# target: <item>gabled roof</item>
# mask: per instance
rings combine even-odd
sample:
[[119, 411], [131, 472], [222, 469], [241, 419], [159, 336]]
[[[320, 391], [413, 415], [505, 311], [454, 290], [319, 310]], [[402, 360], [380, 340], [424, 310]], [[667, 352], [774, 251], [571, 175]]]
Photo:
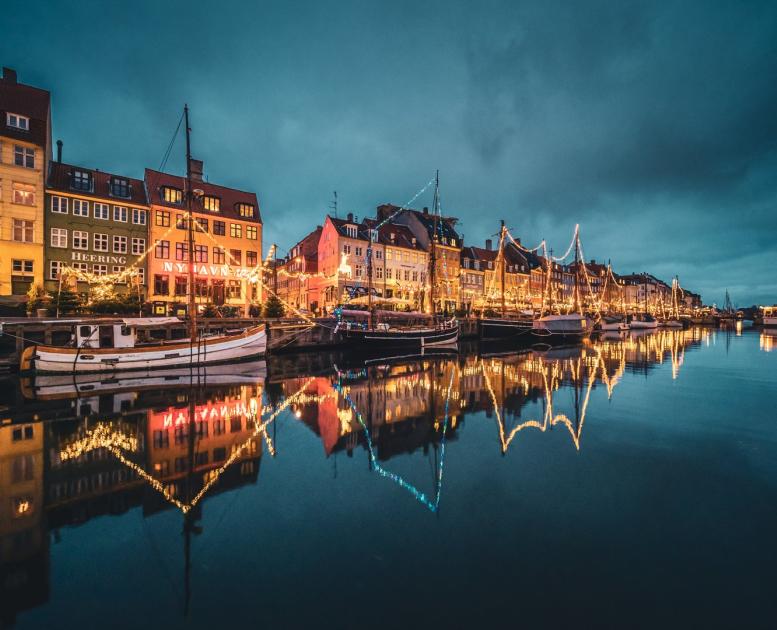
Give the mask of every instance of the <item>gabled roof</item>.
[[[345, 237], [368, 241], [369, 239], [365, 226], [359, 224], [352, 220], [343, 219], [337, 218], [327, 215], [327, 218], [332, 224], [340, 235]], [[346, 225], [351, 225], [356, 226], [356, 232], [357, 236], [355, 237], [348, 233], [346, 229]]]
[[[192, 181], [193, 189], [202, 189], [206, 196], [213, 196], [220, 199], [220, 212], [212, 212], [204, 209], [194, 204], [194, 211], [214, 217], [223, 217], [252, 222], [262, 223], [261, 214], [256, 193], [243, 191], [218, 185], [203, 181]], [[166, 186], [185, 191], [186, 181], [185, 177], [164, 173], [146, 168], [145, 173], [145, 184], [150, 204], [178, 209], [183, 209], [183, 205], [166, 202], [161, 193], [161, 188]], [[255, 209], [255, 216], [251, 218], [240, 216], [236, 208], [239, 203], [252, 204]]]
[[[103, 199], [115, 204], [138, 205], [148, 205], [144, 183], [142, 180], [127, 177], [123, 175], [118, 175], [94, 169], [57, 162], [51, 162], [49, 166], [49, 173], [47, 183], [47, 190], [54, 192], [66, 192], [85, 197]], [[87, 191], [71, 188], [73, 170], [85, 171], [91, 174], [93, 183], [93, 191]], [[113, 196], [111, 192], [110, 181], [113, 176], [128, 180], [130, 188], [130, 198]]]
[[[397, 247], [421, 251], [425, 251], [410, 229], [405, 225], [393, 223], [387, 223], [378, 228], [378, 243], [389, 246]], [[376, 219], [364, 219], [363, 223], [365, 230], [372, 229], [378, 223]]]
[[[454, 226], [459, 219], [452, 217], [436, 217], [426, 209], [422, 211], [406, 208], [403, 212], [414, 216], [426, 230], [430, 238], [436, 233], [440, 237], [444, 237], [448, 242], [451, 239], [456, 239], [457, 247], [461, 247], [462, 241]], [[400, 207], [393, 204], [381, 204], [377, 209], [378, 219], [383, 219], [399, 211]]]

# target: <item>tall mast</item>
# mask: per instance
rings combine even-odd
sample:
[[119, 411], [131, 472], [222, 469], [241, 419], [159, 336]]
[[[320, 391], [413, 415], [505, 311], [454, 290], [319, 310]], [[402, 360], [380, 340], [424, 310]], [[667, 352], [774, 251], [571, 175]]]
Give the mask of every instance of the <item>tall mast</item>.
[[647, 273], [643, 271], [643, 285], [644, 299], [644, 303], [645, 313], [648, 314], [648, 298], [647, 291], [648, 293], [647, 277]]
[[579, 248], [579, 234], [576, 234], [575, 241], [575, 284], [574, 288], [575, 300], [575, 310], [578, 314], [581, 312], [580, 301], [580, 294], [579, 279], [580, 271]]
[[552, 278], [552, 274], [553, 248], [551, 248], [548, 253], [549, 255], [547, 262], [548, 268], [548, 272], [546, 275], [548, 287], [548, 311], [552, 316], [553, 310], [553, 295]]
[[439, 170], [436, 171], [434, 199], [433, 200], [433, 211], [434, 215], [433, 228], [433, 232], [430, 247], [430, 268], [429, 272], [430, 284], [430, 303], [433, 316], [435, 313], [435, 295], [436, 273], [436, 250], [437, 228], [438, 217], [437, 214], [437, 208], [439, 204]]
[[368, 237], [367, 260], [368, 292], [368, 325], [369, 329], [373, 329], [372, 293], [373, 283], [372, 254], [373, 256], [373, 229], [368, 225]]
[[194, 246], [193, 223], [194, 220], [192, 208], [193, 204], [193, 198], [191, 174], [191, 161], [189, 115], [188, 104], [184, 108], [186, 134], [186, 199], [188, 214], [187, 228], [188, 234], [188, 296], [189, 328], [190, 338], [192, 342], [196, 341], [197, 330], [196, 315], [196, 308], [194, 288]]
[[505, 302], [505, 267], [506, 261], [504, 240], [505, 228], [504, 220], [501, 220], [500, 247], [499, 255], [501, 256], [501, 311], [502, 317], [505, 317], [505, 309], [506, 311]]

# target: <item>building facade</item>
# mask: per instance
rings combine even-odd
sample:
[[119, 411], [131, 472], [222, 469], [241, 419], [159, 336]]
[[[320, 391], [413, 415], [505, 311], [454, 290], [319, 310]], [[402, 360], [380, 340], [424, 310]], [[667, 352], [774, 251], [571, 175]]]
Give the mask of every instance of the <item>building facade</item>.
[[51, 156], [51, 121], [49, 92], [17, 82], [16, 72], [5, 67], [0, 82], [0, 296], [14, 296], [21, 302], [33, 283], [42, 285], [44, 276], [44, 198], [46, 169]]
[[142, 300], [147, 294], [146, 255], [149, 244], [149, 207], [143, 181], [106, 172], [63, 163], [59, 160], [50, 164], [45, 200], [45, 288], [52, 294], [57, 292], [62, 282], [66, 282], [82, 296], [87, 297], [91, 288], [108, 283], [115, 293], [136, 292]]
[[[194, 296], [199, 308], [209, 305], [233, 307], [239, 314], [247, 315], [250, 304], [261, 302], [262, 240], [262, 222], [256, 194], [212, 184], [203, 180], [202, 161], [192, 160], [194, 250], [191, 257], [194, 268]], [[151, 248], [148, 259], [149, 300], [152, 304], [152, 312], [157, 315], [186, 313], [188, 298], [189, 251], [186, 194], [186, 178], [145, 169], [145, 185], [150, 206], [149, 241]]]

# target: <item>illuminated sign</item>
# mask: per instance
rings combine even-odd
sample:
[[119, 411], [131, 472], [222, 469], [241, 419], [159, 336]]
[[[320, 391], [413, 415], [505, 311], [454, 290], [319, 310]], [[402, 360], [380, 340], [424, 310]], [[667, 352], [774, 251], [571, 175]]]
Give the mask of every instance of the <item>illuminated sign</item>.
[[[244, 278], [250, 278], [255, 268], [235, 267], [228, 265], [210, 265], [194, 263], [194, 273], [198, 275]], [[188, 265], [184, 263], [163, 262], [163, 271], [167, 272], [184, 273], [188, 273]]]
[[127, 260], [127, 256], [110, 256], [84, 253], [73, 251], [71, 253], [71, 260], [78, 261], [100, 263], [126, 264]]

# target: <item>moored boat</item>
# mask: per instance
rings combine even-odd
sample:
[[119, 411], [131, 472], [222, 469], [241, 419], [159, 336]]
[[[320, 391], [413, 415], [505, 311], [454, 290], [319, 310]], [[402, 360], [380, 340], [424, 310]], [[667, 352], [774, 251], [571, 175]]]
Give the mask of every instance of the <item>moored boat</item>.
[[338, 331], [344, 340], [352, 345], [381, 347], [379, 346], [408, 348], [420, 351], [426, 348], [438, 346], [448, 346], [458, 343], [459, 327], [456, 318], [452, 318], [435, 326], [399, 327], [393, 327], [388, 324], [379, 324], [372, 328], [349, 322], [344, 323], [338, 327]]
[[621, 317], [616, 317], [604, 316], [596, 326], [600, 331], [617, 332], [623, 332], [629, 330], [629, 325]]
[[535, 319], [533, 323], [532, 332], [535, 337], [546, 340], [560, 339], [563, 340], [579, 340], [590, 335], [591, 331], [591, 327], [587, 318], [583, 315], [575, 313], [570, 314], [552, 315], [548, 315]]
[[647, 313], [643, 313], [633, 317], [629, 323], [630, 329], [634, 330], [647, 329], [654, 329], [658, 328], [658, 321], [654, 317]]
[[483, 318], [478, 321], [478, 334], [481, 339], [506, 339], [517, 338], [530, 333], [533, 327], [532, 319], [528, 318]]

